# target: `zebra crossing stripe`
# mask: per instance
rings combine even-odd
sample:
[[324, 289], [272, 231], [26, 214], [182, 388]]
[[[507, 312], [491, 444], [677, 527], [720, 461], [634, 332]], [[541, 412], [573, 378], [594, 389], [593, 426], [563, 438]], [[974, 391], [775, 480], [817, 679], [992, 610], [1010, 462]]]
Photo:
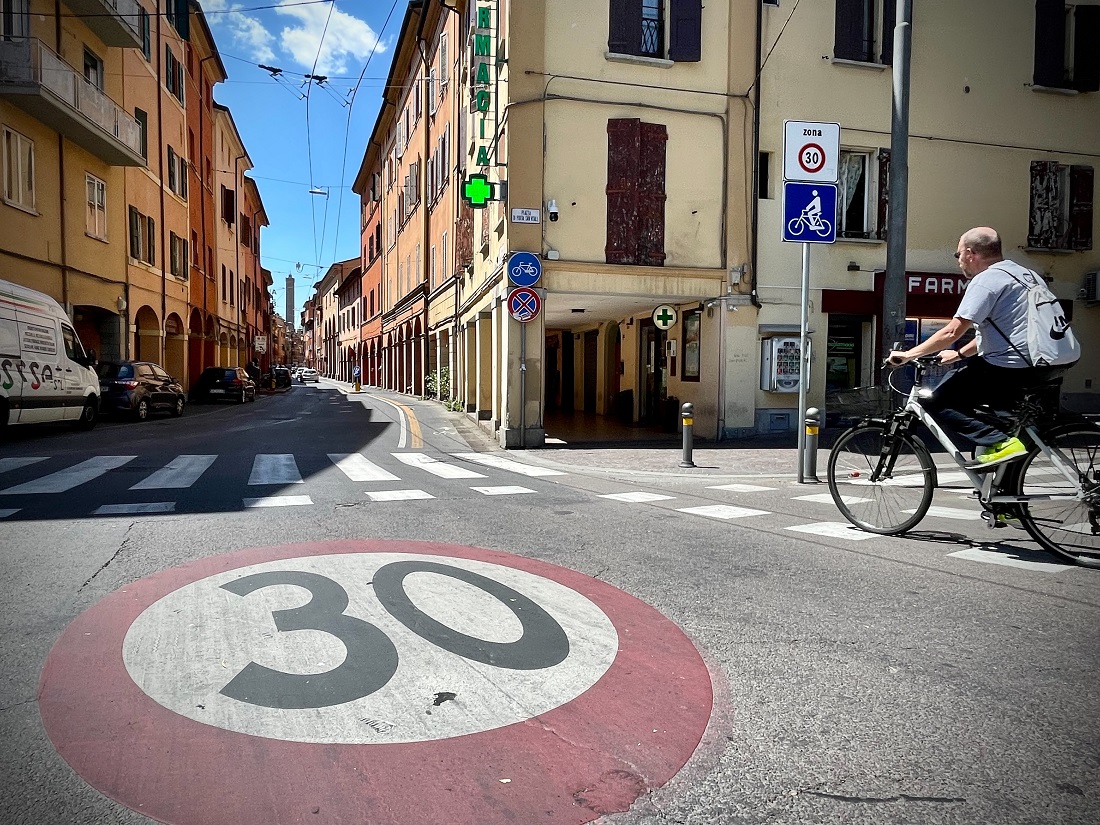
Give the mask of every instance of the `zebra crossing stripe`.
[[99, 477], [110, 470], [118, 468], [135, 459], [137, 456], [97, 456], [68, 468], [55, 472], [34, 480], [0, 491], [4, 495], [13, 495], [55, 493], [64, 492]]
[[128, 489], [134, 490], [173, 489], [182, 489], [190, 487], [216, 460], [217, 455], [180, 455], [156, 472]]
[[441, 462], [422, 453], [393, 453], [394, 457], [400, 462], [409, 466], [416, 467], [439, 477], [452, 479], [459, 478], [484, 478], [484, 475], [475, 471]]
[[480, 487], [476, 486], [470, 488], [473, 490], [488, 496], [522, 494], [526, 494], [535, 493], [536, 491], [520, 486], [496, 486]]
[[243, 499], [242, 503], [244, 507], [250, 509], [255, 508], [312, 505], [314, 501], [307, 495], [292, 495], [288, 496], [272, 496], [253, 498], [247, 498]]
[[383, 481], [397, 481], [399, 478], [370, 461], [360, 454], [328, 454], [328, 458], [351, 480], [360, 482]]
[[115, 504], [104, 505], [94, 510], [93, 515], [151, 514], [175, 512], [175, 502], [145, 502], [143, 503]]
[[453, 457], [478, 463], [492, 468], [505, 470], [532, 477], [538, 477], [564, 475], [564, 472], [544, 467], [529, 465], [492, 454], [482, 453], [456, 453]]
[[723, 519], [729, 519], [763, 515], [770, 515], [770, 512], [756, 509], [725, 505], [708, 505], [688, 508], [678, 508], [679, 512]]
[[784, 529], [796, 532], [806, 533], [814, 535], [858, 541], [882, 537], [877, 534], [862, 531], [847, 523], [833, 522], [823, 522], [802, 525], [790, 526]]
[[371, 500], [376, 502], [435, 499], [434, 496], [422, 490], [414, 489], [408, 490], [368, 491], [366, 494]]
[[258, 454], [255, 459], [248, 483], [249, 486], [304, 483], [292, 454]]
[[[976, 511], [932, 505], [927, 510], [926, 515], [929, 516], [961, 520], [971, 520], [976, 521], [981, 519], [980, 513]], [[903, 509], [902, 512], [910, 514], [915, 512], [915, 509]]]
[[0, 459], [0, 473], [3, 473], [39, 462], [47, 460], [47, 457], [13, 457]]
[[672, 496], [638, 491], [636, 492], [628, 492], [602, 495], [598, 497], [628, 503], [644, 503], [662, 500], [669, 500], [675, 498]]

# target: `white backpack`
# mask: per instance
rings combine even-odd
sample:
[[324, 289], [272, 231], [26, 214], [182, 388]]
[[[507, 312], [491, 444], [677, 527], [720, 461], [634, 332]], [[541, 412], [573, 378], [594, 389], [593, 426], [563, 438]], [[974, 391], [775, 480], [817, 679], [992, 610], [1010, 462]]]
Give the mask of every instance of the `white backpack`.
[[1027, 353], [1023, 352], [1011, 342], [1006, 334], [991, 320], [994, 327], [1016, 352], [1032, 367], [1067, 366], [1077, 362], [1081, 355], [1081, 348], [1065, 316], [1061, 305], [1040, 276], [1027, 269], [1024, 280], [1006, 269], [996, 266], [1027, 289]]

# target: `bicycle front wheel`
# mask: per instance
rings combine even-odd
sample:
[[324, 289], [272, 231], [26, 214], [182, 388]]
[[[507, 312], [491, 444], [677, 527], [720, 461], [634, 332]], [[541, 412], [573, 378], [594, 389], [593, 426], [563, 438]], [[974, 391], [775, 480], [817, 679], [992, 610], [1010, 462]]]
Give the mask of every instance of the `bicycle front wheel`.
[[1087, 566], [1100, 566], [1100, 428], [1087, 424], [1065, 426], [1042, 436], [1049, 446], [1058, 450], [1060, 458], [1069, 465], [1078, 478], [1077, 483], [1071, 482], [1048, 455], [1034, 447], [1022, 462], [1018, 473], [1017, 495], [1067, 496], [1056, 500], [1033, 500], [1020, 505], [1021, 523], [1030, 535], [1046, 550]]
[[855, 526], [866, 531], [889, 535], [900, 534], [912, 528], [924, 517], [931, 503], [935, 484], [933, 463], [926, 449], [908, 435], [896, 435], [891, 438], [892, 445], [884, 472], [875, 482], [870, 479], [878, 466], [887, 434], [885, 426], [873, 424], [855, 427], [842, 434], [831, 451], [828, 466], [828, 482], [831, 495], [841, 513]]

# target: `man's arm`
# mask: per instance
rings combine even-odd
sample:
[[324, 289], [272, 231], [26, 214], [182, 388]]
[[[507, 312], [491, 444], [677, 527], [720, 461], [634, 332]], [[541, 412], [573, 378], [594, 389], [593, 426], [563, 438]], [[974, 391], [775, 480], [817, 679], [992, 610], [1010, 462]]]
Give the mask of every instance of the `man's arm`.
[[[920, 356], [947, 349], [964, 335], [974, 324], [970, 321], [956, 316], [945, 326], [936, 332], [925, 341], [908, 350], [892, 352], [889, 358], [890, 362], [899, 365]], [[960, 354], [968, 357], [976, 352], [976, 342], [969, 342]]]

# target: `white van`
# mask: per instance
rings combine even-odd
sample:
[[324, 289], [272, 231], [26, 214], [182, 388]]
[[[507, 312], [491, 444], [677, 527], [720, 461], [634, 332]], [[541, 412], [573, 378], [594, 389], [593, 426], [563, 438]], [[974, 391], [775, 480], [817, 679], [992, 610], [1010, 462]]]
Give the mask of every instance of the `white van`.
[[68, 317], [60, 305], [49, 295], [0, 279], [0, 425], [72, 420], [79, 429], [92, 429], [98, 418], [99, 379], [93, 368], [95, 355], [86, 353]]

